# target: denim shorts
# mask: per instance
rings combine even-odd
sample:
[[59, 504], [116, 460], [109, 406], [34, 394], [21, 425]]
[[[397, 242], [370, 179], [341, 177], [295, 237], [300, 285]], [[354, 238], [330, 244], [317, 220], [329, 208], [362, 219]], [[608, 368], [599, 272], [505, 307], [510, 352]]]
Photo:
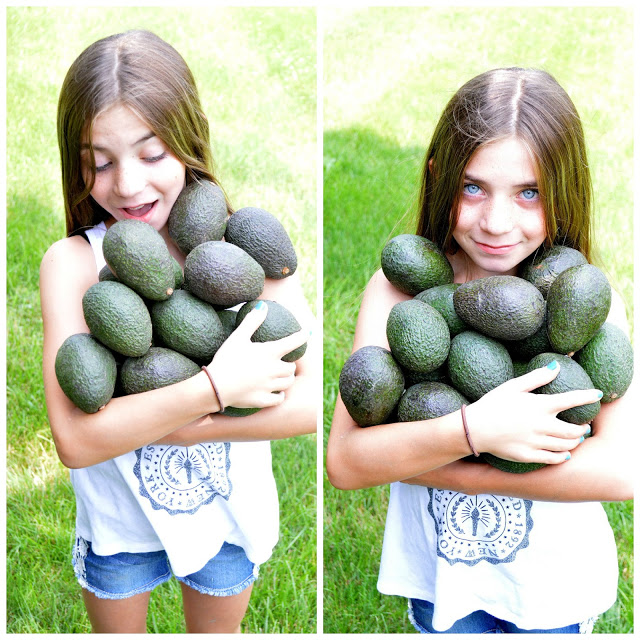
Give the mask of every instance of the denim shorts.
[[572, 634], [581, 633], [581, 624], [575, 624], [560, 628], [548, 629], [523, 630], [512, 623], [498, 619], [483, 611], [476, 611], [457, 621], [448, 629], [444, 631], [437, 631], [433, 628], [432, 623], [434, 608], [430, 602], [416, 599], [409, 599], [409, 617], [414, 627], [421, 633], [474, 633], [478, 634], [491, 633], [549, 633]]
[[[99, 556], [92, 551], [90, 542], [77, 537], [73, 552], [73, 564], [76, 577], [81, 586], [100, 598], [107, 599], [121, 599], [152, 590], [157, 586], [169, 580], [173, 576], [165, 550], [141, 553], [119, 553], [107, 556]], [[240, 593], [254, 582], [258, 574], [258, 566], [250, 561], [241, 547], [225, 542], [216, 556], [197, 572], [184, 577], [176, 576], [177, 580], [202, 593], [214, 596], [228, 596]]]

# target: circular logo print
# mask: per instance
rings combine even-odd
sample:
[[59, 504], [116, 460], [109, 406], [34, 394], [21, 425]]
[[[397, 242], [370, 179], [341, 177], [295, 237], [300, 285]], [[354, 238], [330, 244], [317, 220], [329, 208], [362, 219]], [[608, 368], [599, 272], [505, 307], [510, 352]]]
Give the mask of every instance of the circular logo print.
[[491, 563], [512, 562], [517, 551], [528, 546], [528, 536], [533, 524], [530, 515], [531, 501], [513, 498], [483, 494], [473, 496], [449, 491], [429, 489], [430, 495], [429, 511], [434, 519], [438, 538], [438, 555], [448, 560], [450, 564], [461, 561], [472, 565], [484, 559]]
[[164, 509], [173, 515], [180, 513], [192, 513], [219, 495], [228, 500], [232, 489], [228, 474], [230, 464], [229, 457], [230, 443], [204, 443], [189, 447], [168, 445], [164, 446], [152, 445], [136, 450], [137, 461], [133, 471], [140, 481], [140, 493], [150, 501], [154, 509]]

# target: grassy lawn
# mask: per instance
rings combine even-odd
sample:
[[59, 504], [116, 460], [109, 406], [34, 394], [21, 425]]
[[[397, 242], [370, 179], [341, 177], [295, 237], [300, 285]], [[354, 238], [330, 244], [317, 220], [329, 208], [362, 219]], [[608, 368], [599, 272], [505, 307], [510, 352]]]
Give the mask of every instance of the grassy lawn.
[[[336, 398], [339, 372], [350, 351], [361, 295], [371, 274], [379, 267], [380, 253], [389, 237], [416, 229], [412, 213], [423, 155], [435, 123], [448, 99], [462, 83], [483, 70], [503, 66], [534, 66], [549, 70], [571, 95], [583, 119], [596, 197], [595, 235], [603, 269], [626, 303], [629, 322], [633, 319], [632, 171], [633, 161], [632, 110], [632, 11], [620, 8], [472, 8], [378, 7], [366, 9], [330, 9], [323, 11], [324, 187], [323, 191], [324, 391], [325, 444]], [[388, 487], [340, 493], [324, 479], [324, 631], [361, 633], [414, 632], [406, 617], [406, 601], [378, 594], [376, 585], [388, 495]], [[597, 633], [630, 633], [633, 629], [633, 503], [607, 503], [605, 507], [618, 543], [620, 577], [617, 603], [596, 622]]]
[[[299, 257], [299, 273], [307, 299], [316, 311], [316, 17], [312, 8], [77, 8], [14, 8], [7, 9], [7, 443], [7, 630], [11, 633], [82, 633], [91, 631], [70, 562], [76, 510], [68, 473], [56, 456], [46, 416], [41, 371], [42, 332], [38, 288], [39, 263], [47, 247], [65, 234], [55, 122], [58, 93], [67, 68], [81, 51], [92, 42], [109, 34], [140, 27], [152, 30], [175, 46], [193, 70], [209, 120], [218, 175], [235, 208], [261, 206], [279, 217], [291, 235]], [[273, 464], [280, 497], [281, 526], [280, 541], [271, 560], [262, 567], [245, 620], [245, 632], [308, 633], [316, 630], [316, 437], [308, 436], [273, 443]], [[175, 580], [156, 589], [150, 602], [149, 631], [166, 633], [184, 631], [178, 585]]]

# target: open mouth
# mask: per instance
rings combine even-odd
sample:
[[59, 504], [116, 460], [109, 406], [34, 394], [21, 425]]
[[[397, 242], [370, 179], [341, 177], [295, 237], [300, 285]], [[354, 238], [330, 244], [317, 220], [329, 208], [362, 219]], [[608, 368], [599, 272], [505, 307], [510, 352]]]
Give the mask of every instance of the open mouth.
[[157, 201], [142, 204], [136, 207], [125, 208], [121, 208], [121, 210], [127, 218], [144, 219], [145, 217], [149, 217]]

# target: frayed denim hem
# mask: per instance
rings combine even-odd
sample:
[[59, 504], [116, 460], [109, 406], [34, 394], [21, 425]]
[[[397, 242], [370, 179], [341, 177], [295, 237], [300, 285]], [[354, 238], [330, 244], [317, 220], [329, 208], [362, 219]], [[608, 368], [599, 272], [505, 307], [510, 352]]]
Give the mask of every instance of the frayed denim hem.
[[161, 584], [169, 580], [172, 572], [168, 572], [149, 583], [129, 592], [123, 593], [110, 593], [102, 590], [89, 584], [86, 578], [85, 560], [89, 550], [89, 545], [87, 541], [78, 536], [75, 543], [72, 557], [74, 572], [80, 586], [100, 599], [113, 600], [125, 599], [136, 595], [150, 591]]
[[408, 607], [408, 616], [409, 620], [415, 629], [420, 633], [428, 633], [425, 629], [419, 625], [415, 619], [411, 599], [407, 599]]
[[258, 576], [259, 572], [259, 565], [254, 565], [252, 573], [244, 580], [238, 584], [224, 589], [218, 589], [208, 588], [200, 584], [194, 582], [187, 577], [182, 577], [176, 576], [176, 579], [191, 588], [203, 594], [208, 595], [222, 597], [237, 595], [254, 583]]

